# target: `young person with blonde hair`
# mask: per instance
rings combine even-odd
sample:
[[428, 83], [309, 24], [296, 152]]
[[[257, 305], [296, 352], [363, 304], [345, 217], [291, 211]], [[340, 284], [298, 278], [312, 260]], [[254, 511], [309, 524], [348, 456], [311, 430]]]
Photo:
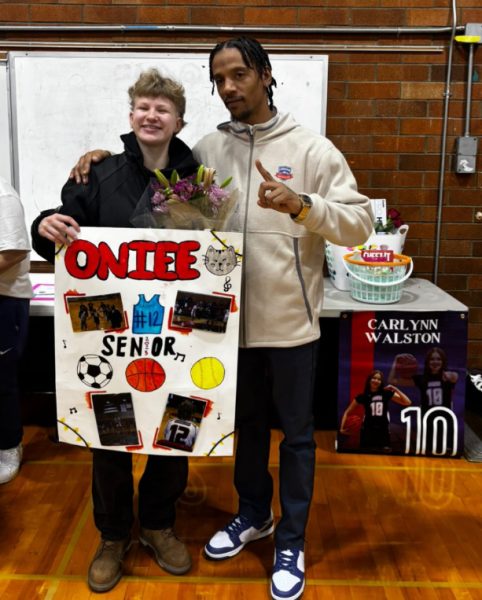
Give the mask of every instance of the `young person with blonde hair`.
[[[183, 127], [186, 102], [183, 87], [174, 80], [164, 77], [154, 68], [141, 74], [129, 91], [131, 132], [121, 136], [125, 152], [110, 157], [92, 168], [88, 185], [69, 180], [62, 190], [62, 206], [56, 211], [44, 211], [31, 226], [35, 250], [50, 262], [54, 260], [54, 244], [70, 243], [77, 238], [81, 226], [127, 227], [139, 201], [155, 178], [153, 170], [160, 169], [168, 179], [175, 168], [182, 178], [195, 173], [198, 166], [188, 146], [176, 137]], [[101, 535], [101, 542], [89, 567], [88, 585], [95, 592], [106, 592], [115, 586], [122, 576], [122, 560], [131, 545], [131, 529], [134, 521], [133, 496], [132, 455], [128, 453], [94, 448], [92, 490], [95, 523]], [[149, 455], [139, 483], [138, 496], [138, 513], [140, 524], [140, 540], [143, 545], [151, 548], [159, 565], [170, 573], [178, 575], [186, 573], [191, 567], [191, 559], [185, 544], [174, 534], [175, 504], [187, 485], [188, 467], [187, 457], [169, 457]]]

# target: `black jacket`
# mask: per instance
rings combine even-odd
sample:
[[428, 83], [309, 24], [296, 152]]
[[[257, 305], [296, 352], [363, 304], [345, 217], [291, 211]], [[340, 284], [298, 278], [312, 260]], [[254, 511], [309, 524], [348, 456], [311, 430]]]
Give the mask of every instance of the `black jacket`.
[[[50, 262], [54, 262], [54, 244], [37, 233], [40, 220], [56, 211], [71, 216], [82, 226], [121, 227], [132, 227], [130, 217], [154, 176], [143, 164], [143, 157], [134, 132], [120, 136], [124, 144], [124, 152], [107, 158], [101, 162], [91, 166], [88, 185], [78, 184], [69, 179], [62, 189], [61, 195], [62, 205], [59, 209], [44, 210], [33, 222], [31, 230], [33, 247], [38, 254]], [[169, 147], [169, 165], [162, 171], [168, 179], [175, 168], [182, 178], [193, 174], [198, 166], [188, 146], [174, 136]]]

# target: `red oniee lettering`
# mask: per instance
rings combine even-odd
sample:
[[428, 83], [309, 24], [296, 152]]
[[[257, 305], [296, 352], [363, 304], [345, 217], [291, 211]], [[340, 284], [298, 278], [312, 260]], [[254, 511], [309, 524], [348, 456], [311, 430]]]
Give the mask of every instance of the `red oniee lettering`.
[[[120, 243], [117, 256], [107, 243], [101, 241], [98, 245], [86, 240], [76, 240], [67, 248], [64, 259], [67, 272], [73, 277], [83, 280], [92, 278], [96, 276], [101, 280], [106, 280], [110, 274], [119, 279], [153, 280], [153, 279], [170, 281], [179, 280], [192, 280], [200, 277], [199, 271], [191, 266], [198, 261], [194, 253], [200, 249], [200, 244], [196, 241], [184, 241], [179, 243], [170, 241], [156, 242], [139, 240]], [[134, 268], [129, 270], [129, 260], [134, 263]]]

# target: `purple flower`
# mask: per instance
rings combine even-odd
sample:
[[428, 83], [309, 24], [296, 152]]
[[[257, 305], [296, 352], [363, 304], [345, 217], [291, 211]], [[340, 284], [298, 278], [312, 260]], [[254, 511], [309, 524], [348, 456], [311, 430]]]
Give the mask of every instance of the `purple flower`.
[[208, 197], [214, 211], [216, 212], [222, 204], [225, 199], [229, 196], [229, 193], [215, 184], [213, 184], [205, 191]]
[[214, 185], [210, 186], [207, 192], [212, 202], [218, 205], [226, 198], [228, 197], [229, 193], [225, 190], [214, 184]]
[[181, 202], [189, 202], [199, 191], [199, 186], [193, 183], [193, 179], [191, 176], [190, 178], [182, 179], [177, 182], [172, 189], [172, 192], [178, 197]]
[[168, 212], [167, 202], [167, 198], [165, 194], [159, 190], [152, 195], [151, 200], [151, 207], [154, 212], [161, 212], [163, 213]]

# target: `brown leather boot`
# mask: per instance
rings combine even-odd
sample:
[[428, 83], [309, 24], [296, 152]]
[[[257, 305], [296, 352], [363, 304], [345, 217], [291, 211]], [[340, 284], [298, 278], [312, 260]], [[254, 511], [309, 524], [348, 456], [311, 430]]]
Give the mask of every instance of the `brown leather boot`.
[[177, 538], [172, 528], [156, 530], [141, 528], [139, 538], [142, 544], [149, 547], [153, 550], [156, 560], [160, 567], [172, 574], [181, 575], [189, 571], [192, 565], [191, 558], [185, 544]]
[[123, 540], [117, 541], [102, 540], [97, 549], [88, 571], [88, 584], [91, 590], [99, 593], [106, 592], [113, 588], [122, 577], [122, 559], [131, 546], [131, 541], [129, 537]]

